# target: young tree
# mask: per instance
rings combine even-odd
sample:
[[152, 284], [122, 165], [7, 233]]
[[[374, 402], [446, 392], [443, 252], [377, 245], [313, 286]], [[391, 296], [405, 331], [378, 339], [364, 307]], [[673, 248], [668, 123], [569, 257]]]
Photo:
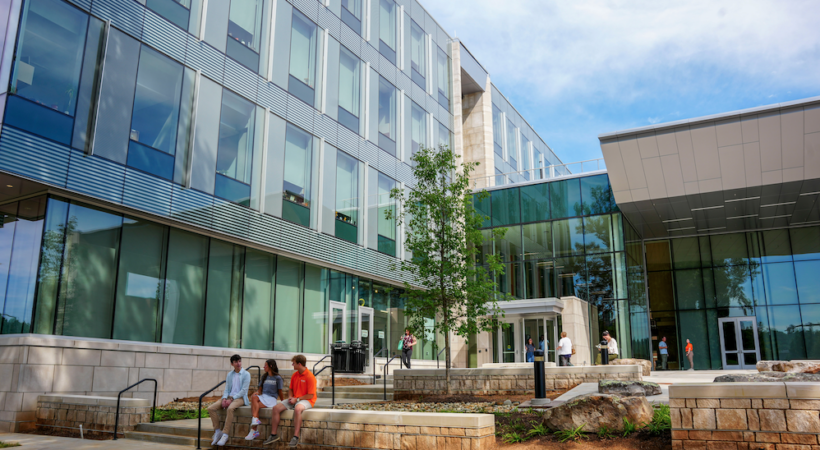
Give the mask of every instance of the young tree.
[[[480, 255], [484, 237], [480, 228], [487, 218], [474, 208], [474, 198], [483, 199], [490, 195], [485, 191], [473, 193], [469, 187], [469, 178], [478, 163], [461, 163], [449, 146], [441, 146], [437, 149], [423, 147], [413, 156], [416, 187], [405, 191], [394, 188], [390, 197], [398, 202], [398, 211], [387, 210], [386, 216], [406, 225], [405, 248], [413, 257], [393, 265], [411, 274], [414, 284], [404, 282], [406, 297], [406, 312], [413, 330], [424, 330], [424, 318], [436, 318], [433, 332], [442, 334], [445, 340], [446, 368], [446, 392], [450, 394], [450, 332], [466, 338], [484, 331], [491, 331], [497, 327], [497, 317], [504, 314], [498, 307], [498, 300], [509, 300], [509, 295], [497, 292], [497, 286], [492, 274], [503, 274], [504, 268], [499, 255]], [[502, 239], [507, 229], [492, 229], [492, 239]]]

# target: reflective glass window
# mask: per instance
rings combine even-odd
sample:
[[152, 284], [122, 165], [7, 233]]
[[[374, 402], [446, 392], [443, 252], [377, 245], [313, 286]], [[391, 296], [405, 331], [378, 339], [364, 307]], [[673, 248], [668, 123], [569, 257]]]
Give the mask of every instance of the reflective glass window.
[[276, 302], [275, 306], [274, 349], [278, 351], [297, 352], [301, 351], [302, 322], [301, 317], [303, 301], [303, 291], [304, 263], [281, 257], [277, 259], [276, 290], [275, 294]]
[[411, 79], [419, 86], [426, 89], [426, 83], [425, 79], [426, 73], [426, 49], [425, 34], [422, 28], [416, 22], [411, 20]]
[[683, 238], [671, 240], [672, 248], [672, 252], [674, 260], [674, 265], [675, 269], [687, 269], [700, 267], [700, 257], [698, 239], [694, 237], [692, 238]]
[[508, 119], [507, 122], [507, 131], [506, 136], [508, 160], [514, 172], [518, 170], [518, 166], [517, 162], [518, 158], [518, 150], [516, 134], [516, 129], [513, 123]]
[[749, 307], [753, 306], [754, 302], [752, 287], [752, 282], [748, 266], [744, 265], [728, 266], [714, 269], [717, 307]]
[[[67, 227], [66, 223], [68, 217], [69, 203], [54, 197], [48, 198], [42, 241], [42, 247], [40, 259], [40, 270], [37, 282], [37, 296], [33, 332], [40, 334], [54, 334], [55, 316], [60, 285], [60, 280]], [[2, 312], [5, 299], [13, 239], [17, 222], [18, 201], [0, 206], [0, 215], [2, 215], [2, 226], [0, 226], [0, 312]]]
[[792, 261], [791, 249], [789, 239], [789, 231], [784, 229], [776, 230], [764, 231], [759, 234], [762, 236], [762, 246], [761, 250], [762, 258], [762, 262], [766, 263]]
[[575, 219], [561, 220], [552, 222], [553, 226], [553, 232], [554, 250], [556, 257], [566, 256], [574, 254], [584, 254], [584, 232], [582, 219], [577, 218]]
[[191, 6], [191, 0], [147, 0], [145, 4], [149, 8], [181, 28], [188, 30], [189, 26], [189, 18]]
[[508, 227], [506, 232], [502, 238], [496, 239], [495, 246], [495, 253], [500, 256], [502, 261], [506, 262], [517, 261], [521, 260], [523, 256], [522, 251], [522, 245], [521, 226], [516, 226], [512, 227]]
[[397, 48], [396, 43], [396, 4], [391, 0], [380, 0], [379, 27], [380, 46], [379, 47], [380, 53], [395, 65], [396, 63], [396, 52]]
[[491, 192], [492, 204], [492, 225], [497, 226], [521, 223], [519, 192], [518, 188], [496, 190]]
[[551, 258], [553, 257], [553, 251], [552, 224], [549, 222], [541, 222], [523, 225], [523, 259], [528, 260]]
[[499, 156], [503, 157], [503, 126], [502, 113], [500, 109], [493, 104], [492, 110], [493, 124], [493, 130], [494, 152]]
[[442, 49], [437, 47], [437, 55], [436, 62], [437, 66], [438, 90], [438, 103], [448, 111], [451, 111], [449, 106], [451, 93], [450, 82], [450, 59]]
[[382, 77], [379, 77], [379, 91], [378, 130], [380, 134], [379, 141], [379, 146], [383, 149], [395, 157], [396, 153], [395, 142], [397, 138], [397, 97], [396, 88]]
[[204, 236], [172, 228], [170, 232], [164, 299], [162, 334], [162, 343], [202, 345], [203, 340], [208, 249], [209, 239]]
[[211, 238], [209, 251], [205, 327], [204, 345], [208, 346], [237, 348], [241, 347], [240, 334], [243, 295], [242, 286], [245, 275], [245, 247], [228, 243]]
[[522, 174], [525, 180], [530, 180], [531, 176], [530, 169], [531, 167], [530, 162], [531, 154], [529, 142], [530, 142], [522, 133], [520, 137], [521, 141], [521, 170], [526, 171]]
[[567, 180], [549, 183], [550, 188], [551, 206], [551, 218], [557, 219], [582, 215], [581, 194], [579, 180], [575, 179]]
[[521, 221], [525, 223], [547, 220], [549, 219], [549, 185], [545, 183], [520, 187], [521, 203]]
[[440, 122], [436, 122], [438, 123], [438, 146], [444, 146], [452, 150], [453, 150], [452, 139], [453, 135], [445, 125]]
[[556, 286], [558, 296], [575, 296], [584, 299], [588, 298], [587, 291], [585, 259], [583, 255], [579, 256], [555, 259], [555, 272], [557, 280]]
[[786, 263], [767, 264], [757, 267], [752, 267], [753, 271], [762, 271], [765, 286], [766, 298], [768, 305], [775, 305], [794, 304], [798, 303], [798, 293], [795, 278], [794, 265], [790, 262]]
[[220, 197], [245, 205], [249, 205], [252, 160], [254, 140], [255, 110], [254, 104], [224, 89], [222, 101], [216, 169], [217, 175], [215, 194]]
[[803, 327], [804, 336], [806, 344], [806, 357], [810, 360], [816, 360], [820, 359], [820, 305], [815, 304], [813, 305], [802, 305], [800, 309]]
[[[269, 350], [274, 350], [273, 334], [274, 318], [274, 291], [276, 272], [276, 256], [249, 248], [246, 253], [242, 324], [242, 348], [248, 349]], [[288, 320], [297, 320], [292, 317]]]
[[744, 233], [733, 233], [735, 234], [717, 235], [710, 236], [711, 242], [712, 258], [715, 266], [747, 264], [748, 260], [747, 244]]
[[360, 73], [361, 61], [349, 51], [343, 47], [340, 47], [339, 97], [339, 107], [340, 111], [339, 118], [340, 123], [355, 132], [359, 133], [360, 101], [360, 90], [361, 78]]
[[615, 250], [612, 228], [611, 215], [601, 215], [599, 216], [587, 217], [583, 218], [584, 232], [585, 252], [589, 254], [593, 253], [610, 252]]
[[649, 307], [652, 312], [675, 310], [675, 304], [673, 280], [671, 271], [665, 271], [661, 272], [649, 272], [647, 282], [649, 294]]
[[664, 241], [645, 242], [646, 253], [647, 269], [649, 271], [672, 270], [670, 247], [670, 244], [668, 240], [662, 240]]
[[342, 152], [337, 152], [337, 159], [336, 182], [336, 209], [335, 213], [336, 221], [335, 230], [337, 236], [350, 242], [357, 243], [357, 230], [359, 214], [359, 162], [354, 158]]
[[427, 132], [426, 127], [427, 120], [426, 119], [427, 115], [425, 110], [418, 106], [415, 102], [411, 102], [411, 155], [415, 155], [420, 149], [420, 148], [426, 144], [427, 137], [426, 136]]
[[283, 204], [283, 218], [304, 226], [309, 226], [310, 217], [311, 187], [312, 150], [313, 136], [292, 125], [287, 124], [285, 152], [284, 171]]
[[[328, 332], [325, 294], [328, 281], [328, 270], [305, 263], [304, 282], [304, 310], [302, 314], [303, 320], [302, 328], [303, 332], [303, 343], [301, 351], [316, 354], [327, 354]], [[374, 335], [374, 345], [376, 340]]]
[[792, 246], [792, 252], [795, 261], [802, 260], [807, 260], [820, 259], [820, 227], [816, 227], [795, 228], [789, 230]]
[[580, 179], [583, 203], [582, 210], [584, 215], [590, 215], [607, 213], [612, 210], [611, 203], [612, 194], [607, 175], [600, 175], [591, 177], [584, 177]]
[[537, 148], [533, 148], [533, 168], [538, 170], [533, 171], [534, 175], [534, 179], [543, 179], [545, 175], [543, 169], [544, 166], [543, 157], [541, 153]]
[[484, 217], [484, 220], [481, 227], [487, 227], [491, 226], [491, 216], [492, 212], [491, 205], [491, 197], [492, 196], [488, 195], [481, 199], [477, 195], [473, 195], [473, 205], [476, 211], [476, 213]]
[[508, 263], [503, 265], [505, 268], [503, 273], [496, 273], [496, 280], [499, 291], [510, 295], [515, 299], [519, 299], [524, 298], [525, 295], [524, 282], [521, 263]]
[[525, 280], [527, 291], [526, 298], [531, 299], [555, 297], [556, 295], [554, 261], [540, 261], [538, 262], [531, 262], [525, 263]]
[[259, 56], [261, 45], [262, 16], [263, 0], [231, 0], [230, 7], [228, 27], [227, 54], [256, 73], [259, 68]]
[[588, 297], [590, 301], [599, 301], [615, 298], [614, 289], [615, 281], [613, 267], [613, 256], [610, 252], [605, 254], [589, 255], [586, 256], [586, 280], [588, 284]]
[[386, 218], [386, 211], [391, 211], [395, 216], [395, 201], [389, 197], [392, 189], [396, 188], [396, 181], [379, 172], [378, 174], [378, 205], [377, 209], [378, 213], [378, 223], [377, 227], [378, 233], [378, 251], [392, 256], [396, 256], [396, 227], [395, 218]]
[[770, 330], [773, 340], [773, 346], [777, 353], [777, 359], [786, 361], [806, 359], [806, 351], [800, 309], [797, 305], [792, 306], [782, 306], [769, 308]]
[[318, 47], [318, 26], [294, 8], [292, 24], [290, 59], [290, 79], [288, 87], [288, 91], [313, 107], [315, 99], [316, 77], [316, 66]]
[[816, 303], [820, 303], [820, 261], [803, 261], [794, 263], [797, 283], [797, 287], [799, 295], [799, 300], [801, 304]]
[[675, 271], [675, 282], [677, 290], [677, 309], [703, 309], [705, 305], [702, 274], [700, 269], [693, 269], [691, 270], [681, 270]]
[[361, 28], [362, 10], [362, 0], [341, 0], [342, 4], [341, 17], [342, 21], [346, 24], [358, 34], [362, 34]]

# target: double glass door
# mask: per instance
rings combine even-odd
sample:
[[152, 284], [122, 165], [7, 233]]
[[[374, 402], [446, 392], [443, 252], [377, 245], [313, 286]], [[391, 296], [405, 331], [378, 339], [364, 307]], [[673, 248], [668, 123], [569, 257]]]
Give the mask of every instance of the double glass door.
[[734, 317], [732, 318], [723, 318], [719, 319], [719, 326], [721, 343], [723, 370], [750, 369], [755, 369], [757, 361], [760, 359], [756, 317]]
[[539, 348], [541, 335], [544, 337], [547, 361], [555, 362], [555, 319], [535, 316], [516, 319], [507, 321], [508, 326], [500, 331], [498, 344], [500, 356], [499, 361], [506, 363], [526, 362], [526, 346], [528, 339], [532, 338], [535, 349]]
[[[329, 344], [340, 342], [351, 343], [349, 338], [357, 339], [367, 345], [368, 351], [366, 357], [366, 366], [370, 366], [370, 362], [373, 354], [374, 342], [379, 343], [374, 334], [374, 308], [359, 306], [356, 312], [352, 314], [347, 308], [347, 304], [340, 302], [330, 301], [330, 317], [328, 323], [329, 329]], [[384, 338], [382, 334], [380, 337], [383, 342]], [[347, 332], [352, 331], [350, 335]]]

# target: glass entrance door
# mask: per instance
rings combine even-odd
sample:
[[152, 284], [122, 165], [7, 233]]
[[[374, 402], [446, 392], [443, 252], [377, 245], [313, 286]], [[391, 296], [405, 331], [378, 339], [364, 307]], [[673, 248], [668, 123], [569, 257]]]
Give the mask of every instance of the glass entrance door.
[[718, 321], [720, 333], [723, 366], [724, 370], [743, 369], [755, 369], [757, 362], [760, 358], [756, 319], [755, 317], [740, 317], [736, 318], [722, 318]]
[[330, 301], [329, 318], [328, 325], [330, 329], [328, 334], [330, 339], [330, 345], [338, 341], [345, 341], [347, 334], [347, 322], [345, 319], [346, 304], [344, 303], [334, 301]]
[[536, 319], [522, 319], [523, 328], [522, 345], [522, 352], [524, 356], [524, 362], [526, 362], [526, 344], [528, 343], [528, 339], [531, 338], [535, 349], [539, 349], [539, 340], [541, 336], [545, 336], [544, 327], [544, 321], [541, 317]]
[[515, 323], [509, 323], [505, 329], [502, 326], [501, 335], [502, 363], [513, 363], [517, 362], [517, 352], [516, 350], [518, 345], [515, 338]]
[[367, 345], [366, 361], [365, 366], [369, 367], [373, 352], [373, 346], [374, 338], [373, 334], [374, 322], [374, 312], [373, 308], [359, 306], [358, 311], [358, 319], [357, 324], [358, 334], [358, 338], [363, 344]]
[[557, 344], [556, 339], [557, 339], [556, 335], [555, 320], [553, 319], [545, 319], [546, 329], [545, 338], [548, 342], [546, 344], [547, 349], [547, 354], [546, 354], [548, 362], [556, 362], [556, 354], [555, 349]]

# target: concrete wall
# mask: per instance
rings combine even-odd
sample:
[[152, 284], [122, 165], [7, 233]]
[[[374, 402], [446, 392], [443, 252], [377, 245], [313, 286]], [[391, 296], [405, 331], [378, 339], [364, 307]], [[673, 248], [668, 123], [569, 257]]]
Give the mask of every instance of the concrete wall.
[[579, 366], [592, 364], [590, 343], [589, 339], [590, 335], [590, 319], [589, 315], [588, 302], [576, 297], [560, 297], [564, 304], [564, 308], [561, 314], [563, 327], [559, 332], [559, 340], [561, 331], [566, 331], [576, 350], [576, 354], [571, 358], [572, 364]]
[[60, 395], [42, 395], [38, 397], [37, 415], [37, 424], [41, 426], [78, 429], [82, 426], [85, 431], [113, 432], [116, 425], [118, 434], [125, 431], [133, 431], [138, 424], [150, 422], [151, 408], [151, 401], [143, 399], [120, 399], [119, 422], [116, 422], [117, 402], [116, 398], [103, 397]]

